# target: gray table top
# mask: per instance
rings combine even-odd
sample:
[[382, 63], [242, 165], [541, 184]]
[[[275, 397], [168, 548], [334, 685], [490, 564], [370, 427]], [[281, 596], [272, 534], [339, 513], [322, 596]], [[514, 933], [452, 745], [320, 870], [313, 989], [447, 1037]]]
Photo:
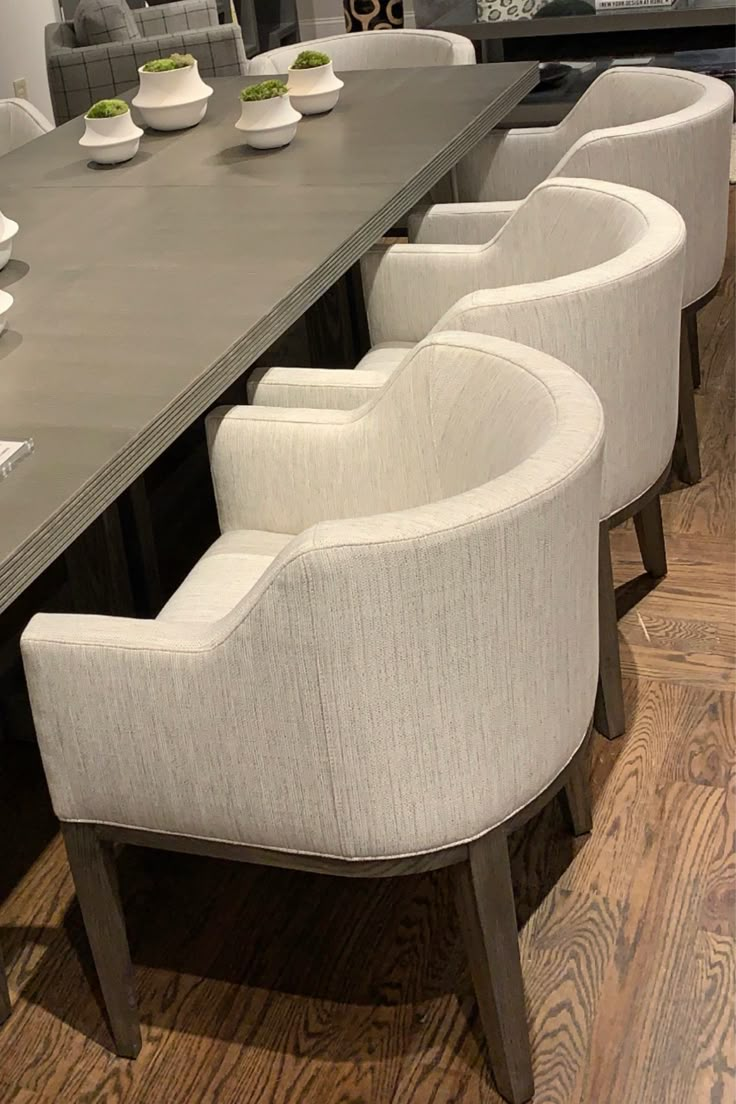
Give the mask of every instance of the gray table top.
[[472, 39], [502, 39], [559, 36], [635, 30], [719, 26], [733, 25], [736, 21], [736, 5], [733, 0], [674, 0], [673, 4], [654, 7], [594, 9], [594, 0], [590, 0], [591, 13], [528, 18], [517, 15], [524, 6], [521, 0], [508, 9], [515, 14], [490, 21], [478, 17], [476, 0], [423, 0], [426, 9], [425, 26], [466, 35]]
[[340, 103], [331, 116], [304, 119], [290, 148], [266, 153], [248, 150], [234, 127], [242, 78], [217, 79], [207, 118], [197, 129], [176, 134], [145, 134], [137, 160], [108, 170], [89, 167], [77, 143], [84, 124], [78, 119], [0, 159], [0, 210], [20, 224], [12, 261], [0, 274], [0, 286], [15, 295], [7, 332], [0, 339], [0, 439], [34, 438], [36, 451], [0, 483], [0, 612], [47, 566], [384, 233], [536, 84], [537, 64], [524, 62], [501, 65], [348, 73]]

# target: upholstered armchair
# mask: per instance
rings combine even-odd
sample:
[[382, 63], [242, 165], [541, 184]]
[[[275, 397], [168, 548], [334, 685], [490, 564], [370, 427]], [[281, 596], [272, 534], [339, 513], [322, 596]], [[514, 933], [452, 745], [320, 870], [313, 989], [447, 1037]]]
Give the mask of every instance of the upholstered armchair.
[[116, 96], [137, 85], [138, 68], [147, 61], [176, 51], [190, 53], [198, 59], [200, 72], [204, 77], [236, 75], [246, 72], [246, 55], [240, 30], [234, 23], [219, 25], [216, 0], [181, 0], [173, 3], [131, 11], [140, 37], [82, 47], [76, 41], [73, 22], [48, 25], [45, 30], [46, 56], [50, 90], [56, 123], [61, 124], [86, 111], [95, 100]]
[[[469, 154], [457, 168], [457, 194], [460, 201], [481, 205], [454, 210], [444, 204], [425, 213], [413, 239], [419, 242], [486, 242], [498, 228], [501, 216], [493, 201], [521, 200], [537, 184], [548, 176], [585, 177], [616, 182], [644, 189], [668, 201], [683, 215], [687, 229], [686, 263], [683, 296], [683, 334], [681, 355], [695, 387], [700, 383], [697, 312], [716, 289], [724, 263], [727, 229], [730, 149], [734, 101], [732, 90], [722, 81], [689, 71], [635, 67], [612, 67], [595, 81], [559, 126], [495, 131]], [[684, 456], [680, 474], [690, 483], [701, 478], [696, 424], [692, 435], [682, 440]], [[488, 223], [482, 221], [487, 203]]]
[[575, 831], [589, 829], [583, 754], [597, 680], [597, 549], [603, 414], [592, 387], [568, 367], [536, 350], [474, 333], [436, 334], [420, 344], [379, 394], [354, 412], [239, 407], [214, 411], [206, 427], [222, 535], [153, 622], [75, 615], [36, 615], [24, 634], [22, 647], [40, 747], [119, 1052], [132, 1057], [140, 1045], [129, 954], [115, 889], [114, 840], [349, 876], [385, 876], [457, 864], [458, 897], [475, 986], [498, 1087], [515, 1104], [531, 1099], [533, 1087], [506, 833], [562, 787]]
[[616, 614], [608, 534], [611, 527], [633, 514], [645, 567], [654, 578], [667, 573], [659, 494], [670, 465], [678, 418], [678, 402], [688, 425], [694, 424], [693, 393], [678, 371], [678, 336], [685, 239], [683, 220], [670, 205], [644, 192], [612, 184], [555, 178], [537, 187], [526, 200], [506, 210], [499, 233], [487, 245], [400, 245], [372, 251], [364, 262], [364, 289], [373, 348], [354, 371], [275, 368], [256, 372], [248, 385], [253, 404], [351, 408], [364, 402], [390, 379], [414, 344], [432, 330], [476, 330], [522, 341], [558, 357], [590, 381], [603, 403], [607, 428], [600, 514], [600, 632], [601, 678], [595, 725], [611, 738], [625, 729]]
[[304, 49], [324, 50], [331, 56], [336, 70], [358, 70], [475, 64], [475, 52], [472, 42], [465, 37], [447, 32], [407, 29], [385, 29], [351, 34], [341, 34], [281, 47], [256, 56], [249, 61], [248, 74], [284, 74], [300, 51]]
[[39, 109], [25, 99], [0, 99], [0, 156], [8, 152], [53, 129], [52, 125]]

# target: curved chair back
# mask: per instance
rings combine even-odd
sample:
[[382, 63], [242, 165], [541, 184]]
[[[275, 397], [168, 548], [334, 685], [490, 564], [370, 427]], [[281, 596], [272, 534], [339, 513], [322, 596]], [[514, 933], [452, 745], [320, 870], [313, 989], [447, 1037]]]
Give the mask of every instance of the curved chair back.
[[[729, 169], [734, 94], [724, 82], [694, 72], [657, 68], [613, 67], [599, 77], [555, 131], [559, 140], [540, 144], [540, 153], [548, 162], [541, 167], [548, 175], [605, 180], [639, 188], [667, 200], [682, 214], [688, 231], [683, 306], [696, 302], [714, 288], [722, 272], [727, 236]], [[460, 194], [475, 200], [516, 197], [493, 179], [492, 164], [496, 148], [490, 143], [468, 158], [458, 169]], [[516, 133], [523, 142], [524, 132], [507, 132], [512, 142]]]
[[[555, 778], [580, 746], [592, 713], [597, 677], [597, 547], [603, 415], [593, 389], [572, 370], [536, 350], [477, 334], [435, 334], [420, 345], [373, 402], [354, 412], [219, 410], [207, 425], [222, 528], [307, 527], [287, 544], [237, 606], [218, 621], [196, 624], [37, 615], [24, 634], [23, 648], [37, 727], [56, 812], [62, 819], [112, 822], [319, 855], [356, 859], [433, 851], [484, 833], [530, 801]], [[136, 686], [134, 699], [120, 688]]]
[[487, 246], [398, 246], [365, 265], [366, 300], [373, 342], [415, 340], [430, 330], [469, 329], [523, 341], [567, 362], [591, 383], [603, 403], [607, 427], [601, 510], [602, 520], [635, 501], [654, 484], [670, 462], [677, 425], [679, 356], [679, 316], [682, 292], [685, 232], [682, 218], [669, 204], [645, 192], [603, 182], [554, 178], [535, 189]]
[[53, 129], [52, 125], [44, 115], [27, 100], [12, 98], [8, 99], [0, 99], [0, 157], [4, 154]]
[[475, 64], [474, 44], [462, 36], [446, 32], [406, 29], [387, 29], [347, 34], [341, 34], [278, 48], [252, 58], [248, 65], [248, 74], [283, 74], [303, 49], [323, 50], [331, 56], [336, 71], [341, 71]]

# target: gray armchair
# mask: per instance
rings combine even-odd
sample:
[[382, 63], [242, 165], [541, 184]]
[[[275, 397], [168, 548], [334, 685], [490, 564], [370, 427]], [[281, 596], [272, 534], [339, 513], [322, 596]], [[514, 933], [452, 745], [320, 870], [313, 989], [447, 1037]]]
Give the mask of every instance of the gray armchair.
[[132, 11], [141, 36], [127, 41], [80, 47], [77, 43], [72, 22], [48, 25], [44, 31], [50, 92], [56, 121], [59, 125], [86, 111], [95, 100], [115, 96], [135, 86], [138, 80], [137, 69], [147, 61], [176, 51], [192, 53], [197, 59], [203, 77], [238, 75], [246, 72], [246, 54], [240, 30], [234, 23], [219, 25], [216, 0], [180, 0], [174, 3]]

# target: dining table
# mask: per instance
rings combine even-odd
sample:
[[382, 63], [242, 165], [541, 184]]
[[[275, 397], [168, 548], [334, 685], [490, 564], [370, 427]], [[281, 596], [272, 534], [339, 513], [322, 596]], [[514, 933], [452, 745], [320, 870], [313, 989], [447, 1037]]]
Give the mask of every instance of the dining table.
[[80, 117], [0, 158], [0, 210], [20, 225], [11, 260], [0, 273], [0, 287], [15, 297], [0, 339], [0, 440], [33, 440], [33, 451], [0, 482], [0, 613], [4, 610], [98, 518], [112, 508], [153, 462], [299, 318], [313, 306], [532, 89], [537, 81], [537, 63], [519, 62], [481, 66], [433, 67], [345, 73], [341, 101], [329, 115], [304, 117], [290, 146], [272, 152], [249, 149], [236, 127], [243, 77], [213, 79], [207, 116], [198, 126], [182, 132], [144, 132], [136, 158], [118, 166], [95, 166], [78, 144], [85, 125]]

